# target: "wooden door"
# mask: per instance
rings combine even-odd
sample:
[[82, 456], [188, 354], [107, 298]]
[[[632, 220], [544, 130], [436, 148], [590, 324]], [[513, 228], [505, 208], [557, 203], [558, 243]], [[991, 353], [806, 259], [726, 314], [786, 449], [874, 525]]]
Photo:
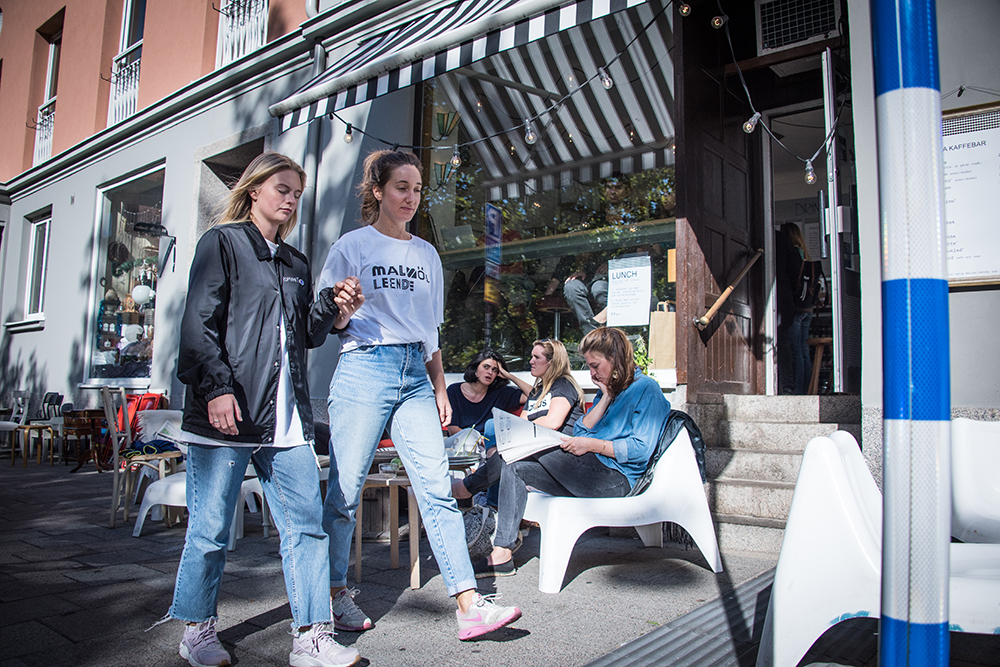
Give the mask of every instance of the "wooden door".
[[685, 19], [675, 23], [677, 42], [677, 149], [678, 357], [678, 382], [687, 383], [688, 402], [712, 402], [725, 394], [763, 393], [763, 261], [758, 261], [705, 330], [699, 331], [691, 322], [704, 314], [758, 248], [763, 246], [763, 211], [760, 200], [762, 182], [751, 165], [758, 163], [755, 136], [744, 133], [741, 126], [751, 113], [737, 81], [726, 82], [723, 66], [732, 61], [724, 32], [712, 29], [707, 19], [700, 20]]

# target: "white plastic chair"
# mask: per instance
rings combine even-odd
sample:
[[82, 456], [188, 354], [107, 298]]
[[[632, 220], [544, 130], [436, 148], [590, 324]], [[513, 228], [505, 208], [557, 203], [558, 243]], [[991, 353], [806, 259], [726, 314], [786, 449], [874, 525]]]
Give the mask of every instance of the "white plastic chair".
[[[144, 494], [133, 531], [133, 537], [139, 537], [146, 517], [154, 506], [161, 505], [172, 507], [186, 507], [186, 472], [181, 472], [158, 480], [149, 485]], [[268, 509], [260, 482], [255, 476], [243, 480], [237, 505], [234, 509], [234, 518], [231, 524], [228, 545], [228, 551], [234, 551], [237, 539], [243, 537], [244, 508], [254, 495], [261, 499], [265, 538], [269, 535], [270, 523]], [[254, 506], [250, 511], [256, 511]]]
[[[825, 630], [850, 617], [880, 617], [882, 498], [854, 437], [840, 430], [829, 437], [813, 438], [805, 449], [786, 526], [758, 653], [757, 667], [794, 667]], [[953, 631], [993, 634], [1000, 629], [1000, 545], [952, 544], [949, 621]]]
[[594, 527], [635, 527], [645, 546], [663, 546], [662, 522], [669, 521], [678, 524], [690, 534], [712, 570], [717, 573], [723, 569], [713, 522], [701, 477], [687, 430], [682, 428], [658, 461], [649, 487], [638, 495], [620, 498], [594, 498], [558, 497], [536, 492], [529, 493], [524, 519], [539, 523], [541, 527], [539, 590], [546, 593], [558, 593], [575, 543], [583, 532]]
[[985, 422], [959, 418], [951, 422], [952, 478], [952, 536], [966, 543], [1000, 543], [1000, 422]]
[[[14, 464], [17, 445], [17, 436], [18, 428], [26, 424], [28, 417], [28, 397], [26, 392], [20, 391], [13, 392], [14, 404], [12, 411], [11, 418], [7, 420], [0, 421], [0, 433], [12, 434], [7, 436], [11, 451], [11, 463]], [[28, 454], [28, 438], [25, 436], [22, 440], [22, 457], [27, 458]]]

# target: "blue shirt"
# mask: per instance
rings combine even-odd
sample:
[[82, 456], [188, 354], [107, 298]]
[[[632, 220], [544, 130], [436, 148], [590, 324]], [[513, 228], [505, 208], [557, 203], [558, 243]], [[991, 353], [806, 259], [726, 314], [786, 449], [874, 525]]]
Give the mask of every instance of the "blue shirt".
[[[657, 383], [637, 370], [635, 381], [624, 391], [616, 397], [593, 429], [588, 429], [580, 418], [574, 427], [574, 436], [595, 438], [612, 441], [615, 457], [611, 458], [598, 454], [598, 459], [604, 464], [623, 473], [632, 487], [646, 469], [650, 457], [656, 448], [670, 412], [670, 406]], [[600, 401], [603, 393], [599, 390], [594, 400], [595, 407]]]

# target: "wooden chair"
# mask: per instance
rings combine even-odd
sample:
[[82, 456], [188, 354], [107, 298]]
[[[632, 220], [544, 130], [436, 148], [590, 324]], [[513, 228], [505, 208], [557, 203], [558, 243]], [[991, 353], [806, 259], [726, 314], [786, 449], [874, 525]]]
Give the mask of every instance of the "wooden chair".
[[121, 452], [132, 448], [131, 419], [129, 413], [129, 402], [124, 388], [119, 388], [113, 391], [105, 385], [101, 390], [105, 419], [108, 425], [108, 440], [111, 451], [111, 463], [113, 475], [113, 491], [109, 527], [114, 528], [119, 507], [123, 507], [123, 520], [128, 521], [135, 476], [142, 467], [147, 467], [156, 472], [157, 479], [161, 479], [174, 472], [175, 462], [182, 456], [180, 451], [172, 451], [138, 454], [123, 460]]
[[104, 416], [104, 411], [91, 409], [81, 410], [73, 410], [63, 412], [63, 432], [64, 446], [67, 454], [70, 441], [75, 441], [77, 448], [77, 466], [70, 472], [75, 472], [89, 461], [93, 461], [98, 472], [103, 471], [99, 459], [96, 442], [101, 436], [101, 421]]

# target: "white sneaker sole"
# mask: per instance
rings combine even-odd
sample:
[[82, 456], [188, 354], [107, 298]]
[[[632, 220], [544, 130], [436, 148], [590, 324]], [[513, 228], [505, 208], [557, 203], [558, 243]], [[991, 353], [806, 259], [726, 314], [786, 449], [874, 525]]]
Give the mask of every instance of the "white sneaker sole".
[[360, 654], [355, 653], [355, 657], [350, 662], [336, 663], [325, 662], [311, 656], [301, 654], [289, 653], [289, 663], [291, 667], [350, 667], [356, 664], [360, 661]]

